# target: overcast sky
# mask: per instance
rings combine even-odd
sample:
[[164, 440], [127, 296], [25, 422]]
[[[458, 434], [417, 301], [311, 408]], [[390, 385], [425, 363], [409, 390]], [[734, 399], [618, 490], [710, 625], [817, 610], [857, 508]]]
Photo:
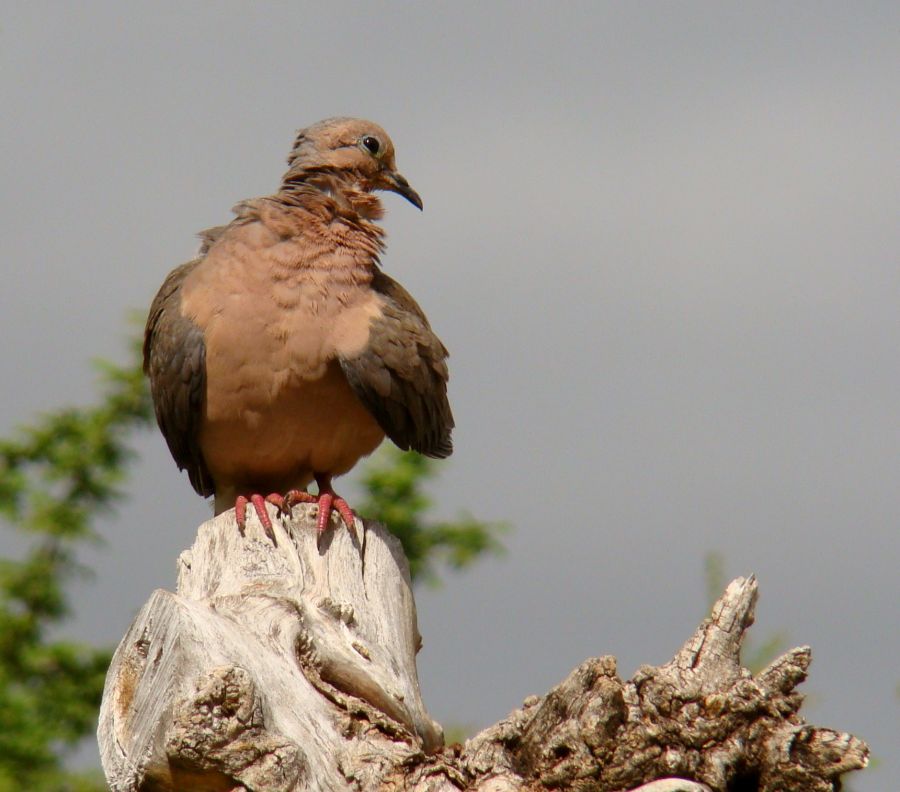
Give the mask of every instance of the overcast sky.
[[[442, 516], [461, 511], [512, 522], [507, 555], [419, 593], [420, 675], [426, 702], [440, 722], [480, 727], [499, 720], [528, 694], [545, 692], [588, 655], [616, 654], [622, 675], [668, 660], [704, 615], [704, 554], [721, 552], [730, 576], [755, 572], [762, 588], [754, 637], [784, 630], [791, 645], [811, 644], [814, 655], [806, 714], [815, 723], [853, 731], [869, 741], [880, 766], [852, 780], [855, 791], [886, 790], [900, 774], [900, 310], [900, 172], [900, 6], [896, 2], [480, 4], [210, 3], [19, 3], [6, 3], [0, 22], [0, 166], [2, 170], [0, 430], [7, 431], [45, 408], [90, 401], [95, 391], [91, 357], [123, 358], [127, 311], [145, 310], [167, 271], [193, 254], [197, 230], [226, 222], [236, 201], [275, 190], [296, 128], [337, 113], [372, 118], [392, 134], [401, 170], [425, 199], [424, 214], [387, 195], [389, 244], [384, 267], [417, 297], [450, 350], [456, 450], [434, 489]], [[72, 636], [115, 644], [153, 588], [174, 586], [175, 559], [209, 513], [154, 432], [141, 437], [129, 503], [102, 527], [107, 545], [85, 556], [98, 576], [77, 586]]]

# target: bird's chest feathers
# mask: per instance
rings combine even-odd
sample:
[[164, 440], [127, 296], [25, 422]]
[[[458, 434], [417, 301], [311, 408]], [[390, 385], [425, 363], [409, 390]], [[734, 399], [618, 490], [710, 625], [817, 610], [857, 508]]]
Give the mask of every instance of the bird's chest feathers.
[[332, 361], [341, 356], [354, 357], [368, 344], [370, 321], [380, 313], [380, 298], [368, 288], [369, 275], [351, 262], [341, 262], [339, 252], [332, 252], [329, 262], [300, 267], [270, 257], [266, 267], [248, 266], [233, 257], [216, 265], [214, 283], [209, 277], [186, 283], [181, 311], [202, 328], [206, 350], [207, 395], [206, 412], [207, 420], [244, 420], [251, 424], [264, 419], [272, 411], [282, 411], [287, 404], [308, 398]]

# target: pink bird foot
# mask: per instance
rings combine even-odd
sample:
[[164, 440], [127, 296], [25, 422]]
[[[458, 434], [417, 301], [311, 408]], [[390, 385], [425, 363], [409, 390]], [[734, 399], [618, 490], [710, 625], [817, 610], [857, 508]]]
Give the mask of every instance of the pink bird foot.
[[264, 499], [278, 508], [280, 514], [286, 514], [292, 517], [292, 507], [298, 503], [318, 503], [318, 499], [314, 496], [304, 491], [293, 489], [282, 495], [273, 492]]
[[298, 503], [315, 503], [319, 507], [316, 522], [317, 532], [320, 536], [327, 528], [333, 511], [337, 511], [347, 528], [354, 531], [355, 517], [354, 512], [345, 499], [337, 495], [331, 487], [330, 480], [323, 477], [319, 482], [319, 495], [315, 496], [305, 491], [293, 489], [284, 494], [272, 493], [265, 497], [259, 494], [252, 494], [248, 497], [242, 495], [237, 497], [235, 504], [236, 521], [243, 536], [246, 524], [247, 507], [252, 504], [267, 535], [275, 543], [274, 529], [266, 508], [266, 503], [274, 504], [281, 514], [291, 515], [291, 508]]
[[327, 492], [319, 495], [318, 502], [317, 531], [321, 535], [326, 529], [329, 523], [332, 511], [337, 511], [341, 517], [344, 523], [351, 531], [354, 530], [354, 525], [355, 515], [348, 503], [342, 498], [336, 495], [332, 492]]
[[246, 528], [247, 506], [252, 504], [257, 515], [267, 536], [272, 540], [273, 544], [277, 544], [272, 523], [266, 508], [266, 502], [268, 499], [259, 494], [251, 494], [249, 498], [243, 495], [237, 496], [235, 503], [235, 516], [238, 527], [243, 537]]
[[355, 517], [354, 512], [346, 501], [335, 493], [331, 485], [331, 476], [315, 476], [319, 488], [318, 503], [317, 530], [320, 536], [328, 526], [332, 512], [336, 510], [349, 530], [354, 531]]

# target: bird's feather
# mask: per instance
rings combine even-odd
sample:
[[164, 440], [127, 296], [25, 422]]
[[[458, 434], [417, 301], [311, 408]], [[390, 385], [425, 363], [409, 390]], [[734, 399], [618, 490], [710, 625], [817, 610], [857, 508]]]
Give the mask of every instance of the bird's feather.
[[340, 357], [340, 363], [349, 383], [390, 439], [404, 450], [412, 449], [431, 457], [444, 458], [452, 452], [451, 432], [454, 423], [447, 395], [448, 368], [446, 364], [447, 350], [431, 329], [422, 309], [402, 286], [379, 270], [372, 283], [372, 288], [383, 296], [384, 302], [380, 316], [371, 319], [367, 346], [354, 357]]
[[180, 312], [180, 292], [183, 281], [203, 259], [197, 258], [173, 270], [166, 279], [151, 306], [146, 326], [143, 349], [144, 371], [148, 375], [157, 421], [174, 459], [181, 470], [187, 470], [191, 484], [198, 494], [208, 496], [214, 494], [214, 484], [204, 461], [198, 439], [206, 388], [205, 347], [202, 331]]

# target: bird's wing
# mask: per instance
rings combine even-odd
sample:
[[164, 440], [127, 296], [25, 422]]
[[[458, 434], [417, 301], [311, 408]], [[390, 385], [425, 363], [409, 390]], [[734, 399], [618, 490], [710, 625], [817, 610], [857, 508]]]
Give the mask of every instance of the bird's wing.
[[143, 349], [144, 371], [149, 378], [157, 421], [173, 457], [181, 470], [187, 469], [191, 484], [200, 496], [214, 495], [215, 487], [200, 450], [198, 437], [206, 385], [205, 345], [202, 330], [180, 313], [181, 287], [185, 279], [203, 258], [193, 260], [173, 270], [166, 279], [152, 303], [146, 326]]
[[404, 450], [412, 449], [428, 456], [442, 458], [449, 456], [452, 451], [451, 432], [454, 422], [447, 396], [448, 369], [446, 364], [447, 350], [431, 329], [423, 311], [405, 289], [379, 270], [371, 286], [384, 299], [381, 314], [370, 321], [368, 343], [359, 354], [349, 357], [339, 357], [339, 362], [352, 388], [391, 440]]

